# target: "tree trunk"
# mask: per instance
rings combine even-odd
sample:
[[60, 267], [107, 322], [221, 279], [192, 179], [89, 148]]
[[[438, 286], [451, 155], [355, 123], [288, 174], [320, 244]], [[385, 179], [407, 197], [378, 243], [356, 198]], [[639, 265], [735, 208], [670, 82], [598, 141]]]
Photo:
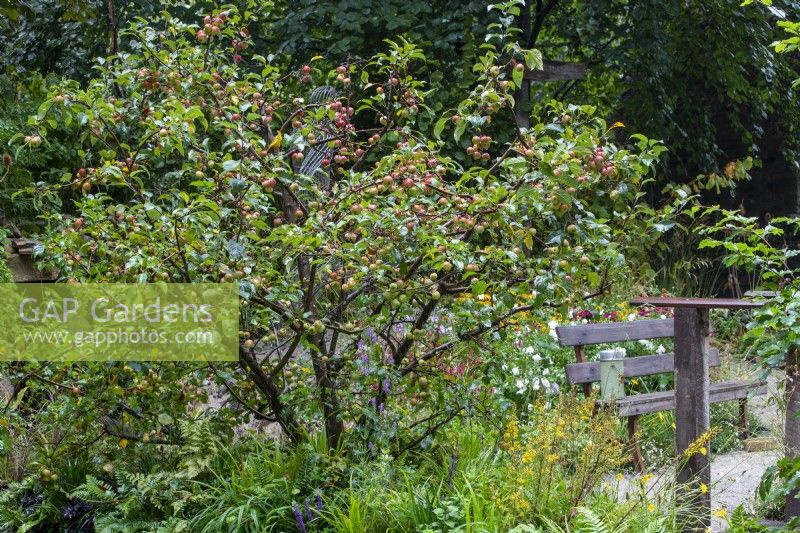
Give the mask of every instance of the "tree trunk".
[[314, 345], [318, 347], [319, 351], [311, 351], [313, 369], [315, 374], [317, 391], [322, 408], [328, 448], [332, 450], [338, 447], [341, 442], [344, 430], [344, 426], [340, 416], [340, 406], [335, 385], [329, 374], [330, 369], [328, 363], [322, 360], [322, 355], [327, 354], [324, 334], [318, 334], [311, 338]]
[[[785, 394], [786, 408], [784, 434], [785, 453], [788, 458], [796, 458], [800, 453], [800, 384], [798, 380], [800, 376], [800, 353], [796, 347], [786, 354], [786, 367]], [[786, 520], [796, 516], [800, 516], [800, 499], [796, 491], [786, 496]]]

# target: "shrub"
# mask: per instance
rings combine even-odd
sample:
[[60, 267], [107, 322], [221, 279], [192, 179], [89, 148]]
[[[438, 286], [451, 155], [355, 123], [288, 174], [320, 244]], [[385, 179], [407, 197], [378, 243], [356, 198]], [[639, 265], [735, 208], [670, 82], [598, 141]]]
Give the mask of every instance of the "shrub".
[[[464, 364], [477, 369], [487, 361], [475, 350], [485, 338], [499, 335], [520, 312], [565, 306], [605, 292], [624, 272], [625, 256], [644, 257], [647, 238], [657, 235], [654, 210], [638, 203], [651, 166], [664, 147], [639, 135], [630, 147], [617, 147], [610, 136], [621, 124], [606, 125], [590, 108], [552, 104], [553, 117], [518, 135], [505, 147], [480, 132], [498, 113], [510, 113], [513, 88], [520, 82], [522, 60], [535, 67], [538, 54], [506, 44], [508, 28], [500, 26], [476, 68], [482, 81], [451, 116], [436, 122], [434, 138], [426, 138], [416, 127], [435, 121], [424, 105], [429, 88], [409, 74], [409, 65], [426, 61], [416, 46], [402, 41], [367, 62], [324, 68], [321, 61], [284, 74], [262, 56], [248, 56], [247, 17], [233, 10], [209, 14], [200, 27], [165, 19], [166, 30], [140, 21], [126, 31], [131, 49], [98, 66], [99, 76], [84, 89], [69, 81], [52, 88], [50, 98], [41, 106], [30, 131], [14, 139], [32, 149], [46, 149], [53, 124], [73, 129], [80, 161], [63, 170], [60, 184], [29, 189], [34, 198], [61, 198], [75, 205], [76, 217], [65, 219], [60, 212], [44, 212], [48, 230], [43, 250], [44, 265], [59, 268], [65, 281], [238, 281], [242, 300], [240, 365], [134, 367], [103, 401], [115, 409], [144, 389], [159, 393], [166, 388], [141, 384], [143, 370], [177, 379], [178, 408], [165, 408], [161, 397], [138, 402], [155, 411], [135, 417], [125, 438], [139, 440], [162, 408], [172, 417], [198, 392], [199, 379], [218, 379], [248, 414], [277, 422], [291, 441], [299, 443], [304, 428], [323, 428], [332, 449], [345, 442], [369, 454], [385, 448], [395, 453], [417, 446], [455, 416], [491, 399], [491, 391], [476, 378], [469, 388], [451, 390], [442, 370]], [[446, 154], [465, 149], [475, 164], [465, 168]], [[441, 138], [450, 123], [454, 134]]]

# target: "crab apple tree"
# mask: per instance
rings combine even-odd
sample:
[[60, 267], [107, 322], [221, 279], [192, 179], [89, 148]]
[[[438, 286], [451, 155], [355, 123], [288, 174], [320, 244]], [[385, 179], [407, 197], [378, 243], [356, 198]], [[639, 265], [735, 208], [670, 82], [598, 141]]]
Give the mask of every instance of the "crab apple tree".
[[232, 9], [186, 26], [170, 18], [162, 25], [133, 24], [125, 33], [131, 50], [97, 67], [99, 75], [83, 89], [68, 81], [53, 88], [53, 96], [34, 119], [31, 134], [45, 140], [53, 120], [74, 130], [79, 147], [74, 168], [65, 169], [62, 183], [37, 185], [30, 194], [55, 195], [74, 208], [74, 214], [44, 213], [48, 229], [42, 258], [68, 281], [146, 282], [151, 281], [238, 283], [241, 299], [239, 363], [195, 369], [220, 382], [246, 413], [279, 423], [288, 440], [298, 441], [306, 429], [324, 429], [329, 445], [365, 450], [379, 443], [396, 452], [420, 443], [425, 436], [490, 395], [489, 386], [458, 390], [442, 377], [446, 369], [466, 362], [478, 371], [491, 357], [477, 348], [525, 311], [573, 304], [606, 291], [623, 272], [627, 255], [639, 253], [646, 240], [632, 231], [657, 215], [639, 204], [641, 189], [662, 146], [640, 136], [618, 147], [618, 123], [609, 128], [590, 108], [553, 104], [552, 115], [504, 142], [492, 138], [492, 116], [513, 112], [514, 63], [530, 52], [496, 47], [481, 59], [486, 75], [458, 108], [438, 119], [424, 104], [431, 88], [412, 75], [426, 59], [415, 45], [402, 41], [370, 59], [329, 64], [323, 59], [284, 73], [264, 57], [250, 54], [246, 17]]

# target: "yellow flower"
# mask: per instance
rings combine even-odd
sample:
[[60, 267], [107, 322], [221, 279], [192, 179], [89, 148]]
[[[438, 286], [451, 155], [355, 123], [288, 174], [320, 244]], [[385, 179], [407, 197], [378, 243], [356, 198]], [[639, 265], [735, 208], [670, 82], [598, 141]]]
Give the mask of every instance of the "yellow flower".
[[714, 515], [719, 518], [724, 519], [727, 517], [727, 509], [723, 508], [721, 508], [714, 511]]
[[651, 474], [646, 474], [642, 476], [641, 481], [646, 484], [648, 482], [653, 478], [653, 475]]
[[651, 503], [648, 506], [648, 511], [650, 512], [654, 512], [656, 508], [655, 504]]
[[617, 481], [621, 481], [623, 479], [623, 475], [620, 471], [616, 476]]
[[701, 482], [700, 485], [700, 492], [704, 494], [708, 492], [708, 490], [709, 490], [707, 485]]
[[639, 384], [639, 380], [637, 379], [632, 379], [631, 382], [631, 384], [635, 386]]

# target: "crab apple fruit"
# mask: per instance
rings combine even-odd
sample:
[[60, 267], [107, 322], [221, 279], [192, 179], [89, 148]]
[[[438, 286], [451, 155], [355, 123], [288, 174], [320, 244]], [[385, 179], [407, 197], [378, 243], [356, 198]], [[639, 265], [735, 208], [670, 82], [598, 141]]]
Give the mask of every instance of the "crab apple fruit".
[[277, 183], [275, 179], [273, 178], [267, 178], [262, 181], [261, 184], [264, 188], [270, 190], [274, 188]]
[[343, 65], [339, 65], [336, 70], [338, 74], [345, 74], [347, 71], [347, 67]]
[[247, 339], [244, 343], [244, 347], [249, 350], [252, 350], [255, 346], [255, 341], [252, 339]]
[[80, 229], [84, 226], [85, 222], [85, 218], [81, 217], [74, 220], [73, 225], [75, 229]]
[[82, 184], [82, 190], [87, 193], [91, 191], [91, 183], [87, 181]]
[[514, 67], [514, 70], [518, 72], [520, 72], [524, 71], [525, 66], [521, 63], [517, 63]]

